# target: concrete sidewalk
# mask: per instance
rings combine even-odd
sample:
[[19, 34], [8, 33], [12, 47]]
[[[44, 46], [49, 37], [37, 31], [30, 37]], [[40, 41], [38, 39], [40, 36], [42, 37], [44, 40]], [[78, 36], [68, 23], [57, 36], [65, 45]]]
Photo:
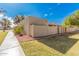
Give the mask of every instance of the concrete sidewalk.
[[9, 31], [9, 32], [4, 40], [5, 41], [1, 44], [0, 49], [0, 56], [24, 56], [24, 53], [18, 41], [14, 35], [12, 31]]

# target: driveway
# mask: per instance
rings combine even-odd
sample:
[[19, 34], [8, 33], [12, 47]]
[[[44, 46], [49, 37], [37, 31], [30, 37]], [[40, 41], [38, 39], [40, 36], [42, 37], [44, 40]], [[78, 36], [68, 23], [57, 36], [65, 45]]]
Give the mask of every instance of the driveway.
[[24, 53], [20, 45], [13, 32], [10, 30], [7, 35], [6, 38], [5, 38], [3, 43], [1, 44], [0, 49], [0, 56], [24, 56]]

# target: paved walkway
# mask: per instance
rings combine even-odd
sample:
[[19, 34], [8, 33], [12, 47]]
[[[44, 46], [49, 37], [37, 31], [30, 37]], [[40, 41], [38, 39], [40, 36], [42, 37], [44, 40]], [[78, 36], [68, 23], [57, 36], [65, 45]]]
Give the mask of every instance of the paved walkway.
[[3, 43], [1, 44], [0, 49], [0, 56], [24, 56], [24, 53], [21, 47], [20, 46], [18, 41], [14, 35], [12, 31], [9, 31], [9, 32], [6, 37]]

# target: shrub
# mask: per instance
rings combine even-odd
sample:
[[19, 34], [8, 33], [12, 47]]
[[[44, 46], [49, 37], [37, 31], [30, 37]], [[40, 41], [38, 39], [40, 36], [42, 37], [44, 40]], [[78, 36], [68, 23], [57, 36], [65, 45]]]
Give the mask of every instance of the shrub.
[[24, 30], [23, 27], [24, 26], [16, 26], [13, 31], [15, 31], [13, 32], [17, 35], [19, 35], [17, 34], [22, 35]]

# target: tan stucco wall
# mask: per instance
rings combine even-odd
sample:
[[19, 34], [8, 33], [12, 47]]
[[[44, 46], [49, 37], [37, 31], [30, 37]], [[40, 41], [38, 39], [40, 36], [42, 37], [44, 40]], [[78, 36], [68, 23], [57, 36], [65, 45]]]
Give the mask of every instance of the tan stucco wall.
[[48, 25], [48, 21], [43, 19], [41, 19], [34, 17], [29, 16], [28, 19], [29, 17], [29, 24], [32, 25], [32, 24], [37, 25]]
[[78, 27], [68, 27], [67, 30], [67, 32], [71, 32], [75, 31], [79, 29]]
[[35, 25], [31, 25], [31, 36], [34, 37], [45, 36], [49, 35], [49, 31], [48, 26], [41, 26]]
[[57, 28], [57, 26], [51, 26], [53, 27], [47, 26], [43, 26], [35, 25], [31, 25], [30, 28], [31, 33], [30, 31], [30, 33], [32, 37], [34, 37], [45, 36], [49, 35], [56, 34], [58, 33]]
[[30, 26], [34, 24], [36, 25], [40, 25], [43, 26], [41, 25], [47, 26], [48, 25], [48, 21], [46, 20], [42, 20], [38, 18], [29, 16], [27, 18], [25, 15], [24, 22], [24, 30], [27, 35], [31, 35], [30, 32], [31, 32], [30, 28], [32, 28]]
[[26, 34], [26, 35], [30, 35], [30, 28], [29, 21], [29, 17], [25, 17], [24, 20], [24, 30]]
[[47, 28], [49, 28], [49, 35], [53, 34], [57, 34], [58, 30], [57, 32], [57, 26], [52, 26]]

